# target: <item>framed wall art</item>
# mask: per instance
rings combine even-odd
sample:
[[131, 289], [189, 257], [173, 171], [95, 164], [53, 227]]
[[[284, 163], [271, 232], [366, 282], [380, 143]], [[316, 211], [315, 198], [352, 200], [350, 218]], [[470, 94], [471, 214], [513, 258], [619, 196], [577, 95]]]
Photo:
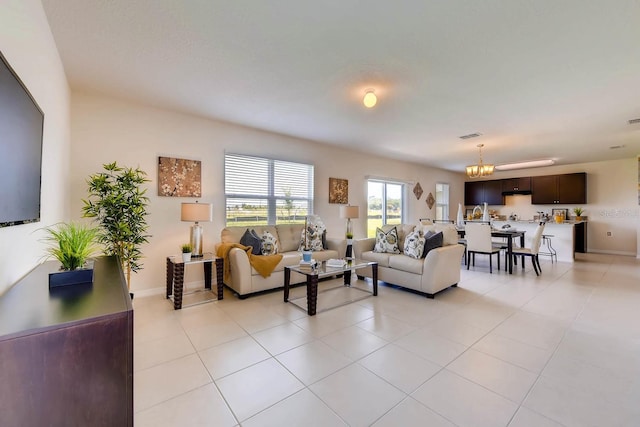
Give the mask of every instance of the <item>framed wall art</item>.
[[427, 204], [430, 210], [432, 209], [434, 204], [435, 204], [435, 199], [432, 193], [429, 193], [425, 201], [426, 201]]
[[329, 203], [342, 204], [348, 204], [348, 179], [329, 178]]
[[417, 183], [416, 183], [413, 189], [413, 192], [417, 199], [419, 200], [422, 194], [423, 194], [423, 190], [419, 182]]
[[201, 161], [166, 157], [159, 156], [158, 161], [158, 195], [169, 197], [201, 197]]

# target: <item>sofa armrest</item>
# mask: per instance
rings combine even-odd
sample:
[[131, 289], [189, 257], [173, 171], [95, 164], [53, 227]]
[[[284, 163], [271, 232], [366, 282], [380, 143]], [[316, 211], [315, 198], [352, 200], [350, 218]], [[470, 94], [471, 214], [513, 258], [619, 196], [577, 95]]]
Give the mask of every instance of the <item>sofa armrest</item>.
[[244, 295], [252, 292], [252, 268], [250, 264], [248, 254], [243, 250], [239, 248], [232, 248], [229, 253], [229, 258], [231, 277], [231, 283], [225, 283], [231, 288], [241, 295]]
[[344, 256], [346, 252], [347, 243], [346, 245], [346, 239], [342, 238], [326, 238], [327, 249], [329, 250], [333, 250], [337, 251], [340, 256]]
[[353, 253], [354, 257], [360, 259], [362, 254], [362, 253], [374, 250], [376, 239], [374, 238], [366, 238], [362, 239], [353, 239]]
[[465, 247], [459, 244], [449, 245], [431, 250], [427, 255], [424, 260], [422, 283], [422, 291], [428, 293], [433, 294], [445, 288], [458, 283], [460, 279], [461, 263]]

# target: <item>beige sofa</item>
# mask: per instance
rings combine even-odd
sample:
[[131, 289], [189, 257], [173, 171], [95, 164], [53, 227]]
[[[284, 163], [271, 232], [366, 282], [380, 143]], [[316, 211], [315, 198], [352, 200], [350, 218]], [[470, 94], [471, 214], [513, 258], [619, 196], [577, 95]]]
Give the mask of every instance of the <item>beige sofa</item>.
[[[430, 224], [421, 226], [426, 230], [443, 231], [443, 246], [431, 250], [424, 259], [415, 259], [403, 254], [379, 253], [373, 252], [375, 245], [375, 238], [360, 239], [354, 240], [354, 254], [356, 258], [371, 261], [378, 262], [378, 279], [387, 283], [397, 285], [424, 293], [429, 298], [433, 298], [436, 293], [451, 286], [456, 286], [460, 279], [461, 262], [464, 251], [464, 247], [458, 243], [458, 235], [454, 225], [446, 224]], [[405, 236], [415, 230], [415, 225], [401, 224], [396, 226], [398, 233], [398, 240], [401, 251], [402, 251]], [[358, 270], [358, 276], [371, 277], [371, 268]], [[393, 226], [386, 225], [382, 228], [386, 231]]]
[[[279, 252], [283, 257], [269, 277], [262, 277], [250, 264], [248, 254], [239, 248], [234, 248], [229, 251], [230, 279], [224, 283], [242, 298], [251, 294], [262, 291], [284, 287], [284, 267], [300, 264], [301, 254], [298, 250], [304, 224], [288, 224], [272, 226], [251, 226], [250, 229], [254, 229], [259, 236], [265, 231], [269, 231], [278, 241]], [[322, 251], [314, 251], [312, 257], [319, 261], [344, 257], [346, 250], [346, 239], [326, 238], [327, 249]], [[221, 243], [239, 243], [248, 227], [226, 227], [221, 232]], [[291, 277], [292, 284], [305, 282], [305, 276], [292, 272]]]

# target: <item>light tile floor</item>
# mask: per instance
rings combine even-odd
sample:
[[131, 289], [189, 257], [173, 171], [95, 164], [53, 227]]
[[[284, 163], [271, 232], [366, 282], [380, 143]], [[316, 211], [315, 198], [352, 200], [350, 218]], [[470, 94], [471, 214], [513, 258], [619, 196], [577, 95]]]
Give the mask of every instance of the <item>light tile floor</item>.
[[[536, 277], [529, 264], [510, 276], [503, 271], [490, 273], [480, 257], [472, 270], [462, 269], [460, 285], [438, 294], [434, 300], [389, 286], [380, 286], [379, 295], [311, 316], [293, 305], [282, 303], [282, 290], [238, 301], [226, 288], [224, 300], [174, 311], [170, 302], [160, 296], [135, 299], [134, 405], [136, 426], [428, 426], [506, 426], [517, 427], [572, 426], [640, 426], [640, 279], [640, 261], [629, 257], [585, 254], [572, 264], [542, 260], [543, 275]], [[292, 292], [301, 296], [306, 291], [301, 286]], [[321, 287], [335, 286], [337, 281], [327, 281]], [[357, 284], [370, 287], [370, 283], [354, 280]]]

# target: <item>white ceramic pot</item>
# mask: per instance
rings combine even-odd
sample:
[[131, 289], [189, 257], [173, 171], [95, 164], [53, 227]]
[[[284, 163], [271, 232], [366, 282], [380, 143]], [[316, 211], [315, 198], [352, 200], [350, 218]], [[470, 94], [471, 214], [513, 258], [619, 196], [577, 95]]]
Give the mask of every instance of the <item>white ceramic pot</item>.
[[191, 252], [187, 253], [182, 253], [182, 258], [183, 262], [189, 262], [191, 259]]

